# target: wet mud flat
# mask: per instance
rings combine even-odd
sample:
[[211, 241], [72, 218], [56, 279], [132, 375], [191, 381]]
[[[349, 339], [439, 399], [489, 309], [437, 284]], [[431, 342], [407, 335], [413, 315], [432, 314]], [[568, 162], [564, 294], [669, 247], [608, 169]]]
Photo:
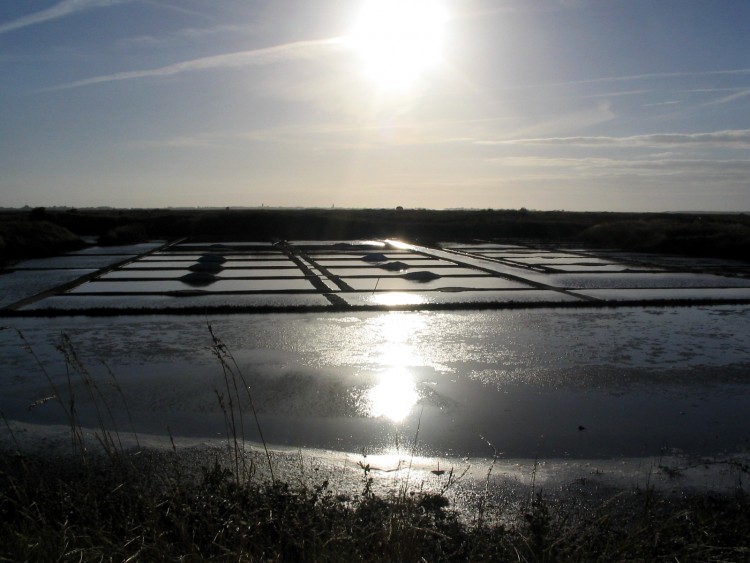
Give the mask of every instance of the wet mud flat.
[[[5, 288], [0, 349], [3, 359], [0, 408], [11, 423], [47, 428], [64, 423], [42, 369], [61, 390], [74, 393], [82, 426], [97, 428], [97, 400], [106, 400], [118, 430], [134, 425], [135, 434], [210, 444], [225, 439], [229, 390], [208, 326], [227, 348], [248, 386], [267, 442], [283, 449], [379, 456], [386, 482], [409, 459], [424, 458], [424, 476], [469, 459], [479, 481], [491, 464], [524, 467], [517, 479], [545, 471], [570, 481], [625, 473], [641, 483], [644, 467], [659, 475], [661, 464], [694, 476], [705, 466], [705, 483], [718, 488], [738, 481], [729, 464], [747, 456], [750, 425], [745, 411], [750, 401], [750, 281], [731, 270], [731, 264], [646, 261], [577, 248], [533, 247], [528, 245], [443, 243], [428, 248], [396, 241], [290, 241], [283, 243], [158, 243], [111, 249], [93, 248], [56, 258], [19, 263], [14, 271], [0, 277]], [[59, 349], [63, 334], [102, 395], [89, 397], [83, 380]], [[249, 396], [241, 395], [233, 403], [249, 444], [260, 438], [250, 421]], [[601, 467], [626, 461], [624, 471]], [[727, 467], [724, 481], [712, 472]]]

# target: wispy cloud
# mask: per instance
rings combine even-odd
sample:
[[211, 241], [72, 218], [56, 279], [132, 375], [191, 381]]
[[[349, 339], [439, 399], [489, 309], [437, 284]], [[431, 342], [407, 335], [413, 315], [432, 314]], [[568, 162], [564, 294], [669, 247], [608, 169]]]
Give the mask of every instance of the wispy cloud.
[[643, 80], [662, 79], [692, 77], [721, 76], [737, 76], [750, 74], [750, 68], [744, 68], [742, 69], [732, 69], [692, 72], [680, 72], [650, 73], [631, 75], [603, 77], [572, 81], [561, 82], [552, 84], [544, 84], [544, 86], [552, 86], [575, 85], [616, 82], [625, 82]]
[[669, 100], [671, 101], [656, 102], [654, 103], [644, 104], [644, 107], [658, 107], [676, 105], [680, 103], [678, 100]]
[[165, 34], [155, 35], [142, 35], [119, 40], [117, 44], [125, 47], [138, 46], [149, 46], [177, 43], [181, 41], [193, 41], [205, 38], [213, 38], [218, 35], [224, 36], [229, 34], [240, 33], [246, 36], [261, 28], [259, 26], [228, 24], [223, 24], [200, 28], [185, 28]]
[[15, 30], [64, 17], [74, 13], [93, 8], [107, 6], [123, 2], [128, 0], [64, 0], [47, 9], [27, 15], [6, 23], [0, 24], [0, 35]]
[[638, 90], [618, 91], [612, 92], [592, 94], [585, 97], [592, 98], [610, 98], [617, 97], [636, 96], [645, 94], [653, 92], [651, 91], [653, 90], [643, 89]]
[[53, 91], [64, 90], [118, 81], [155, 77], [171, 76], [187, 72], [221, 68], [227, 68], [264, 65], [279, 61], [312, 57], [318, 53], [318, 49], [341, 43], [341, 37], [324, 39], [294, 42], [270, 47], [203, 57], [156, 68], [130, 71], [98, 76], [68, 83], [48, 88], [43, 91]]
[[532, 138], [491, 142], [491, 144], [518, 145], [545, 145], [590, 146], [618, 146], [639, 147], [662, 146], [683, 146], [687, 145], [707, 147], [724, 146], [741, 148], [750, 147], [750, 129], [744, 130], [731, 130], [703, 133], [695, 133], [689, 134], [673, 133], [629, 136], [625, 137], [595, 136]]
[[721, 105], [750, 95], [750, 89], [745, 89], [715, 100], [709, 103], [708, 105]]
[[745, 185], [745, 180], [750, 172], [750, 160], [669, 159], [628, 159], [587, 157], [581, 158], [559, 158], [524, 156], [522, 157], [504, 157], [487, 159], [492, 165], [501, 167], [504, 172], [517, 178], [558, 179], [576, 179], [618, 177], [637, 177], [641, 179], [672, 178], [679, 177], [688, 180], [711, 179], [712, 185], [721, 182], [734, 185]]
[[[656, 73], [652, 73], [597, 77], [577, 80], [553, 82], [545, 82], [517, 85], [511, 85], [498, 88], [497, 91], [518, 91], [592, 85], [621, 84], [632, 82], [679, 79], [680, 78], [694, 78], [740, 76], [750, 75], [750, 68], [689, 72], [685, 71]], [[602, 93], [600, 97], [612, 95], [631, 95], [653, 91], [653, 87], [648, 90], [642, 89], [622, 92]], [[687, 92], [710, 91], [692, 89]]]

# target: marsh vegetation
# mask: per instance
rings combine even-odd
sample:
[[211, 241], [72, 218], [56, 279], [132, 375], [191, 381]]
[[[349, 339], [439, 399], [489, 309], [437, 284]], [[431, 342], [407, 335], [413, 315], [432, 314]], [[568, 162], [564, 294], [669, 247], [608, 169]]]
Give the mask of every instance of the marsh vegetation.
[[[281, 457], [268, 449], [259, 426], [262, 447], [251, 448], [247, 440], [250, 425], [259, 425], [250, 386], [229, 349], [209, 325], [211, 349], [223, 375], [214, 393], [225, 419], [225, 446], [195, 450], [178, 448], [150, 449], [140, 446], [131, 422], [116, 429], [110, 403], [101, 392], [101, 385], [120, 386], [111, 371], [107, 382], [92, 376], [69, 339], [63, 337], [59, 349], [66, 367], [66, 385], [57, 384], [22, 333], [17, 333], [49, 383], [51, 395], [42, 401], [56, 403], [66, 416], [70, 438], [68, 454], [35, 452], [2, 416], [10, 440], [0, 459], [0, 558], [13, 561], [245, 560], [250, 561], [674, 561], [745, 560], [750, 552], [750, 513], [744, 483], [750, 468], [738, 462], [733, 468], [738, 474], [737, 488], [730, 494], [683, 492], [678, 495], [659, 492], [649, 485], [626, 488], [588, 487], [585, 478], [571, 484], [567, 494], [551, 494], [538, 485], [518, 487], [510, 495], [492, 480], [494, 460], [483, 479], [466, 489], [460, 507], [452, 502], [463, 477], [451, 469], [436, 470], [444, 479], [441, 489], [427, 488], [409, 472], [390, 479], [385, 489], [365, 455], [357, 465], [354, 486], [342, 487], [314, 469], [295, 474], [287, 470]], [[76, 393], [87, 393], [96, 404], [98, 429], [83, 428], [77, 409], [82, 397]], [[679, 480], [681, 469], [665, 467], [672, 479]]]
[[175, 239], [185, 237], [207, 240], [344, 240], [368, 238], [402, 238], [422, 243], [479, 239], [494, 240], [510, 238], [575, 243], [636, 251], [673, 253], [694, 256], [746, 259], [750, 252], [750, 217], [745, 214], [618, 213], [510, 210], [342, 209], [156, 209], [134, 210], [97, 209], [87, 210], [38, 208], [33, 210], [7, 210], [0, 213], [0, 258], [9, 259], [56, 253], [82, 243], [78, 237], [93, 237], [103, 244], [130, 244], [152, 238]]
[[190, 471], [165, 454], [125, 450], [112, 457], [87, 461], [4, 455], [0, 469], [0, 556], [11, 561], [183, 561], [187, 560], [310, 561], [745, 561], [750, 553], [750, 514], [746, 492], [727, 497], [709, 494], [668, 497], [646, 489], [600, 492], [596, 496], [555, 499], [538, 490], [513, 503], [492, 504], [492, 490], [477, 495], [473, 512], [461, 513], [452, 508], [446, 495], [409, 490], [380, 496], [368, 489], [365, 465], [362, 489], [354, 493], [334, 491], [326, 481], [302, 485], [280, 481], [242, 480], [217, 461]]

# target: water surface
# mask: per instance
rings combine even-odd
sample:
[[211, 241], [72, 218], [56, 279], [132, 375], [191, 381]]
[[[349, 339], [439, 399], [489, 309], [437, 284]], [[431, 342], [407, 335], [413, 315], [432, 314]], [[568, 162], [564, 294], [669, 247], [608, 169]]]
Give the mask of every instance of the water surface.
[[[683, 308], [561, 309], [447, 312], [401, 312], [167, 317], [8, 319], [27, 339], [55, 381], [65, 389], [65, 368], [55, 347], [64, 332], [98, 381], [122, 424], [126, 413], [101, 361], [115, 373], [139, 432], [196, 437], [221, 437], [225, 430], [225, 417], [216, 395], [228, 393], [221, 367], [212, 353], [207, 321], [230, 350], [249, 385], [267, 440], [280, 445], [383, 453], [413, 442], [419, 425], [419, 450], [429, 455], [487, 456], [487, 440], [508, 457], [577, 459], [653, 455], [665, 450], [700, 456], [714, 456], [746, 450], [750, 436], [750, 342], [747, 306], [717, 306]], [[13, 330], [0, 331], [2, 364], [0, 407], [9, 419], [48, 423], [62, 420], [54, 401], [28, 410], [33, 401], [50, 395], [48, 382]], [[82, 383], [73, 381], [81, 417], [94, 417]]]

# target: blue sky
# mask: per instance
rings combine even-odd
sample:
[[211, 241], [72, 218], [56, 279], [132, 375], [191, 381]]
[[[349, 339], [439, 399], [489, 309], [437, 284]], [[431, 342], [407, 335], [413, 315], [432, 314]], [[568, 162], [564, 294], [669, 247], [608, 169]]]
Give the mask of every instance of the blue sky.
[[[365, 1], [349, 0], [1, 0], [0, 9], [0, 206], [47, 205], [139, 207], [188, 206], [455, 207], [635, 211], [750, 211], [750, 1], [741, 0], [402, 0], [401, 6], [415, 1], [418, 21], [440, 18], [438, 55], [428, 64], [419, 59], [422, 23], [410, 21], [399, 28], [409, 36], [403, 46], [390, 27], [406, 17], [401, 7], [385, 13], [383, 21], [368, 15], [369, 35], [356, 35]], [[372, 65], [373, 56], [383, 67], [401, 69], [398, 82]], [[373, 34], [386, 43], [363, 44]]]

